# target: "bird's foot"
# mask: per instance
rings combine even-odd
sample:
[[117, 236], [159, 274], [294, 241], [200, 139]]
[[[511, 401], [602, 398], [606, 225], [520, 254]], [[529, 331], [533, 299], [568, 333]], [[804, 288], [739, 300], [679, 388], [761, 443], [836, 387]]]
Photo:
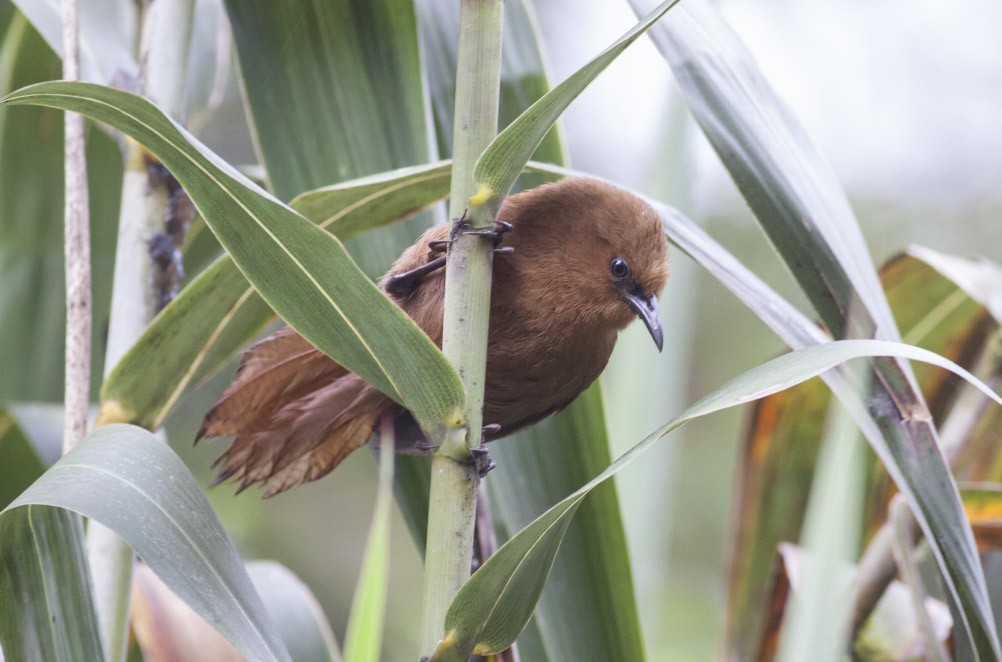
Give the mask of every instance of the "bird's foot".
[[[504, 235], [512, 230], [512, 225], [506, 221], [498, 220], [494, 221], [491, 227], [476, 229], [472, 229], [468, 221], [466, 221], [465, 216], [459, 220], [459, 229], [458, 234], [465, 234], [486, 237], [492, 239], [496, 251], [499, 244], [503, 241]], [[507, 253], [512, 251], [503, 251]]]
[[444, 255], [433, 259], [422, 265], [413, 269], [395, 274], [389, 277], [385, 283], [385, 291], [395, 296], [404, 297], [410, 295], [423, 279], [427, 275], [443, 267], [447, 261]]
[[466, 234], [486, 237], [492, 239], [495, 253], [510, 253], [514, 250], [510, 247], [498, 248], [505, 234], [511, 231], [513, 226], [508, 222], [501, 220], [494, 221], [490, 227], [474, 229], [467, 219], [467, 212], [465, 211], [460, 218], [454, 220], [449, 239], [429, 242], [429, 249], [434, 252], [444, 252], [461, 234]]
[[491, 424], [487, 424], [482, 427], [482, 436], [485, 437], [489, 435], [494, 435], [501, 431], [501, 425], [494, 423]]
[[416, 452], [421, 453], [431, 453], [437, 450], [438, 446], [430, 443], [426, 440], [422, 440], [415, 443], [413, 447]]
[[483, 478], [498, 465], [490, 458], [488, 449], [484, 446], [480, 446], [469, 449], [472, 457], [472, 463], [476, 470], [479, 478]]

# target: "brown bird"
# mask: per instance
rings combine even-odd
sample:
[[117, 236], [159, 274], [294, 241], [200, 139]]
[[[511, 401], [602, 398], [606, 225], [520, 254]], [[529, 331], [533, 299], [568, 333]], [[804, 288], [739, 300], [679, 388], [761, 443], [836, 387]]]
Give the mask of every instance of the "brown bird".
[[[657, 300], [668, 278], [668, 247], [657, 212], [634, 194], [598, 180], [569, 178], [509, 197], [501, 209], [495, 241], [503, 244], [494, 257], [484, 404], [485, 440], [500, 438], [564, 409], [597, 378], [606, 365], [619, 332], [638, 316], [647, 327], [660, 351], [663, 340]], [[428, 447], [411, 414], [359, 377], [347, 371], [287, 326], [246, 351], [234, 380], [206, 415], [197, 438], [235, 436], [231, 446], [215, 463], [223, 465], [219, 480], [241, 480], [241, 489], [260, 482], [267, 497], [325, 475], [370, 438], [382, 413], [394, 415], [398, 453]], [[443, 328], [444, 257], [451, 226], [444, 223], [431, 228], [398, 259], [379, 284], [437, 345], [441, 346]]]

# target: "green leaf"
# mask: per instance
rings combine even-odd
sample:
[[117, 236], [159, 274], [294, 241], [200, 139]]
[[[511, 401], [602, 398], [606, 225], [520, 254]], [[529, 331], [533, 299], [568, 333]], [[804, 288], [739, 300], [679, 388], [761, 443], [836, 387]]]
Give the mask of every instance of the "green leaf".
[[0, 1], [0, 41], [5, 36], [15, 12], [15, 7], [9, 0]]
[[292, 659], [296, 661], [339, 662], [341, 658], [333, 632], [319, 603], [307, 585], [285, 566], [271, 561], [251, 561], [246, 564], [247, 571]]
[[499, 652], [510, 646], [530, 618], [571, 518], [583, 496], [563, 500], [534, 521], [498, 550], [464, 585], [454, 600], [447, 615], [445, 636], [433, 658], [435, 662], [464, 661], [473, 653], [487, 655]]
[[5, 507], [45, 471], [45, 466], [39, 455], [11, 412], [5, 409], [0, 411], [0, 508]]
[[84, 83], [43, 83], [7, 96], [6, 103], [29, 103], [73, 110], [108, 123], [139, 140], [164, 163], [184, 187], [218, 238], [265, 300], [314, 345], [412, 411], [426, 431], [459, 424], [462, 389], [457, 376], [428, 337], [359, 270], [340, 242], [253, 185], [179, 128], [151, 104], [133, 95]]
[[[169, 448], [144, 429], [124, 425], [108, 425], [91, 432], [74, 450], [67, 454], [0, 514], [0, 551], [7, 559], [26, 548], [12, 543], [17, 532], [31, 531], [32, 515], [40, 505], [71, 510], [108, 527], [117, 532], [175, 593], [251, 660], [285, 660], [289, 658], [244, 569], [243, 564], [190, 473]], [[14, 605], [28, 598], [41, 603], [27, 585], [20, 584], [6, 590], [18, 590]], [[59, 582], [60, 591], [71, 591], [79, 582]], [[77, 660], [101, 659], [91, 654], [71, 658]], [[7, 570], [18, 564], [4, 563]]]
[[0, 647], [6, 660], [66, 662], [105, 659], [91, 595], [89, 572], [84, 552], [82, 519], [67, 510], [36, 505], [27, 505], [20, 508], [11, 507], [0, 513], [0, 605]]
[[[662, 24], [650, 35], [673, 68], [689, 106], [762, 225], [828, 328], [837, 334], [859, 337], [872, 336], [894, 340], [899, 336], [853, 213], [836, 180], [801, 128], [768, 85], [743, 45], [709, 3], [693, 0], [673, 20]], [[958, 610], [962, 634], [983, 659], [996, 659], [1002, 654], [973, 537], [940, 446], [938, 436], [915, 385], [914, 376], [899, 362], [877, 359], [871, 420], [857, 419], [882, 462], [912, 508], [939, 567], [949, 597]], [[630, 0], [636, 10], [641, 0]]]
[[[116, 402], [130, 417], [127, 421], [151, 429], [158, 428], [185, 391], [216, 371], [272, 319], [275, 314], [249, 284], [230, 257], [224, 255], [190, 283], [153, 322], [113, 369], [102, 388], [102, 400]], [[326, 230], [342, 238], [392, 222], [436, 201], [448, 191], [450, 172], [448, 161], [406, 169], [306, 192], [292, 201], [292, 207]], [[159, 378], [151, 381], [147, 376], [153, 368]]]
[[379, 485], [373, 517], [365, 550], [364, 559], [353, 601], [345, 640], [344, 655], [346, 662], [376, 662], [380, 659], [389, 577], [390, 555], [390, 517], [392, 512], [394, 460], [392, 424], [383, 428], [380, 437], [379, 464]]
[[[0, 108], [0, 319], [5, 320], [0, 326], [0, 401], [63, 401], [65, 302], [65, 279], [63, 267], [63, 126], [57, 112], [42, 108]], [[91, 126], [88, 131], [87, 144], [92, 237], [94, 337], [99, 338], [108, 313], [122, 163], [120, 152], [107, 135]], [[14, 15], [0, 54], [0, 95], [35, 82], [61, 77], [60, 61], [20, 13]], [[104, 343], [94, 342], [93, 365], [103, 365]], [[93, 371], [92, 389], [100, 385], [100, 371]]]
[[304, 192], [292, 199], [291, 206], [320, 227], [343, 239], [376, 229], [411, 215], [448, 196], [451, 177], [451, 161], [440, 161], [425, 165], [402, 168], [372, 176], [353, 180]]
[[756, 400], [804, 381], [851, 359], [873, 356], [891, 356], [927, 362], [950, 370], [968, 380], [1000, 404], [1002, 399], [961, 367], [928, 351], [900, 343], [872, 340], [845, 340], [796, 350], [754, 368], [730, 381], [692, 406], [623, 455], [604, 471], [542, 515], [511, 539], [470, 578], [457, 595], [447, 615], [445, 639], [436, 654], [438, 660], [464, 659], [473, 649], [480, 654], [500, 651], [513, 641], [525, 624], [538, 597], [569, 520], [580, 502], [589, 492], [635, 459], [655, 442], [693, 419]]
[[[596, 489], [567, 528], [565, 552], [556, 557], [549, 580], [537, 607], [540, 636], [553, 660], [570, 659], [641, 660], [645, 658], [630, 562], [615, 483], [610, 482]], [[565, 411], [491, 447], [491, 454], [500, 467], [486, 481], [493, 498], [495, 518], [501, 520], [508, 531], [518, 532], [538, 515], [608, 466], [612, 460], [608, 442], [600, 388], [598, 382], [577, 398]]]
[[254, 132], [273, 191], [284, 200], [302, 192], [339, 181], [427, 161], [429, 157], [416, 22], [411, 0], [353, 0], [340, 2], [304, 0], [226, 0], [226, 8], [232, 26]]
[[[851, 630], [846, 587], [840, 580], [839, 571], [857, 557], [861, 531], [862, 504], [865, 491], [863, 446], [850, 414], [841, 406], [830, 407], [826, 430], [819, 454], [817, 468], [807, 501], [805, 521], [801, 538], [803, 546], [809, 554], [802, 575], [801, 591], [786, 603], [782, 632], [777, 659], [781, 662], [797, 662], [808, 659], [824, 662], [838, 662], [843, 659]], [[861, 386], [859, 392], [862, 397], [866, 389]]]
[[[729, 588], [729, 649], [738, 658], [753, 656], [759, 647], [773, 569], [773, 555], [779, 541], [797, 538], [823, 427], [823, 413], [831, 397], [819, 380], [813, 380], [760, 401], [745, 440], [744, 461], [740, 471], [740, 513], [736, 518], [737, 536]], [[973, 371], [969, 357], [976, 356], [991, 333], [987, 312], [955, 285], [915, 258], [900, 255], [881, 268], [881, 280], [905, 341], [945, 356]], [[927, 400], [938, 419], [943, 413], [945, 403], [953, 402], [957, 392], [957, 382], [932, 366], [918, 365], [914, 369]], [[868, 532], [886, 520], [888, 486], [881, 484], [871, 489], [873, 498], [867, 500]], [[993, 407], [982, 416], [993, 419], [1002, 413]]]
[[472, 212], [475, 216], [479, 207], [486, 218], [494, 218], [504, 199], [508, 194], [520, 172], [558, 118], [572, 101], [617, 57], [671, 8], [679, 0], [666, 0], [612, 45], [537, 101], [502, 131], [484, 151], [475, 167], [474, 174], [478, 190], [471, 202]]
[[[537, 25], [531, 5], [522, 0], [509, 0], [505, 2], [502, 41], [502, 60], [498, 117], [499, 126], [507, 126], [550, 89], [545, 73]], [[459, 4], [438, 2], [434, 0], [420, 0], [415, 3], [422, 37], [424, 69], [427, 75], [427, 89], [431, 102], [440, 152], [444, 155], [452, 154], [456, 68], [459, 25]], [[553, 125], [533, 155], [535, 160], [561, 164], [567, 161], [557, 125]], [[531, 186], [541, 182], [539, 177], [532, 177], [530, 182], [519, 182]]]
[[[426, 163], [436, 158], [428, 120], [413, 0], [286, 0], [228, 0], [226, 4], [238, 54], [252, 129], [274, 192], [284, 201], [308, 190], [397, 168]], [[389, 231], [347, 243], [348, 249], [369, 277], [381, 275], [407, 246], [432, 222], [428, 215], [421, 215]]]

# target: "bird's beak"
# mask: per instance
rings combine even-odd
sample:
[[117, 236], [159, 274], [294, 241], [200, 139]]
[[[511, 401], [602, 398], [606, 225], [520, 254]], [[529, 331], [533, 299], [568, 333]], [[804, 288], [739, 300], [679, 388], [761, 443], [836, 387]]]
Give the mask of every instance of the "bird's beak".
[[652, 294], [648, 297], [627, 292], [625, 295], [626, 300], [630, 306], [644, 323], [651, 335], [659, 351], [663, 349], [663, 331], [660, 320], [658, 299], [656, 295]]

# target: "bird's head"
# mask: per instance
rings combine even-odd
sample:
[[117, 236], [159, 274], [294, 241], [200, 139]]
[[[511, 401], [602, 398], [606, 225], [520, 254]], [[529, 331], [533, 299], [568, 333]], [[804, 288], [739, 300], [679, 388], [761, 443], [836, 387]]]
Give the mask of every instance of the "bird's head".
[[663, 344], [658, 298], [667, 282], [669, 267], [668, 247], [660, 219], [650, 205], [629, 191], [601, 181], [581, 178], [567, 178], [556, 183], [542, 186], [513, 197], [510, 209], [515, 230], [510, 234], [517, 254], [522, 253], [522, 264], [546, 271], [546, 295], [553, 295], [555, 308], [576, 308], [576, 313], [619, 331], [639, 316], [660, 350]]

